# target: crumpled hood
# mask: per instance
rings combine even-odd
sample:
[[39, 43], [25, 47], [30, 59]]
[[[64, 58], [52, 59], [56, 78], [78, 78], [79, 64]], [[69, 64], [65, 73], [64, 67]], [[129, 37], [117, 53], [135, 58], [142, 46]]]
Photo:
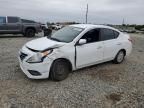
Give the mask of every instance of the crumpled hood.
[[59, 42], [54, 41], [47, 38], [48, 37], [44, 37], [42, 38], [36, 39], [31, 41], [26, 44], [26, 48], [27, 47], [33, 50], [39, 51], [43, 51], [47, 49], [53, 48], [57, 48], [62, 46], [66, 44], [65, 43]]

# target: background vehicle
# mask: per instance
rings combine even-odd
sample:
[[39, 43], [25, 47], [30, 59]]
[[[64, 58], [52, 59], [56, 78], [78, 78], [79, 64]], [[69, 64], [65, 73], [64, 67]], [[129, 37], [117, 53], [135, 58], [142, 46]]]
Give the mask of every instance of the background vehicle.
[[8, 16], [4, 17], [0, 16], [0, 34], [22, 34], [27, 37], [31, 37], [35, 36], [36, 33], [41, 32], [41, 28], [40, 24], [34, 21], [23, 19], [22, 19], [18, 17]]
[[64, 26], [60, 25], [51, 25], [51, 28], [55, 30], [58, 30], [62, 28]]
[[42, 31], [43, 30], [48, 29], [49, 28], [47, 24], [41, 24]]
[[46, 24], [41, 24], [41, 27], [43, 31], [45, 37], [46, 36], [50, 36], [52, 32], [52, 28]]
[[114, 63], [118, 64], [123, 62], [124, 58], [130, 54], [132, 49], [132, 45], [131, 40], [128, 34], [125, 34], [121, 32], [116, 29], [106, 26], [100, 25], [86, 25], [80, 24], [78, 25], [73, 25], [65, 27], [62, 29], [53, 34], [50, 38], [46, 37], [34, 40], [29, 42], [25, 45], [23, 47], [20, 52], [20, 58], [19, 56], [20, 66], [21, 68], [26, 75], [30, 78], [35, 79], [39, 79], [48, 78], [49, 76], [54, 80], [60, 81], [64, 79], [68, 76], [69, 72], [75, 70], [89, 66], [112, 60]]

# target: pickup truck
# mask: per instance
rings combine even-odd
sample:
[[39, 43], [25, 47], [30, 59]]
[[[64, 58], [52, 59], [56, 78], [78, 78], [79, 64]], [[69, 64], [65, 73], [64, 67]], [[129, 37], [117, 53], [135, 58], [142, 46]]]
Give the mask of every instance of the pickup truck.
[[9, 16], [5, 16], [4, 18], [4, 16], [0, 16], [0, 34], [23, 34], [23, 36], [30, 37], [34, 37], [36, 33], [38, 33], [42, 31], [41, 26], [40, 24], [34, 21], [30, 20], [22, 19], [18, 17]]

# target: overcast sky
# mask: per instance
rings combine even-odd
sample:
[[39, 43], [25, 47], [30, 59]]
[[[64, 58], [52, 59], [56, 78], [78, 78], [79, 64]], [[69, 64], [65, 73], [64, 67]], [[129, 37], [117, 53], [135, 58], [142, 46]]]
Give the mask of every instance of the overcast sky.
[[83, 23], [85, 20], [86, 5], [88, 2], [89, 6], [89, 10], [88, 21], [89, 23], [104, 24], [108, 24], [106, 23], [113, 24], [122, 24], [123, 17], [125, 19], [125, 23], [130, 24], [144, 24], [144, 0], [0, 0], [0, 15], [3, 16], [19, 16], [24, 18], [33, 19], [37, 21], [45, 22], [48, 21], [56, 22], [61, 21], [74, 21]]

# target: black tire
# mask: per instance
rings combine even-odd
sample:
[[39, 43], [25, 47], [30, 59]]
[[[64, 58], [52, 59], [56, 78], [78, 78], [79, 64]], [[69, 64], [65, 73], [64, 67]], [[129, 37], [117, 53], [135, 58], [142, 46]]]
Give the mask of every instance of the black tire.
[[125, 58], [125, 53], [122, 49], [121, 52], [120, 50], [113, 61], [115, 64], [119, 64], [123, 62]]
[[25, 30], [24, 36], [29, 37], [34, 37], [35, 35], [35, 30], [33, 29], [26, 29], [26, 32]]
[[54, 62], [52, 65], [50, 73], [50, 78], [55, 81], [61, 81], [67, 78], [70, 72], [70, 68], [68, 62], [67, 62], [64, 60], [60, 59], [55, 61]]

